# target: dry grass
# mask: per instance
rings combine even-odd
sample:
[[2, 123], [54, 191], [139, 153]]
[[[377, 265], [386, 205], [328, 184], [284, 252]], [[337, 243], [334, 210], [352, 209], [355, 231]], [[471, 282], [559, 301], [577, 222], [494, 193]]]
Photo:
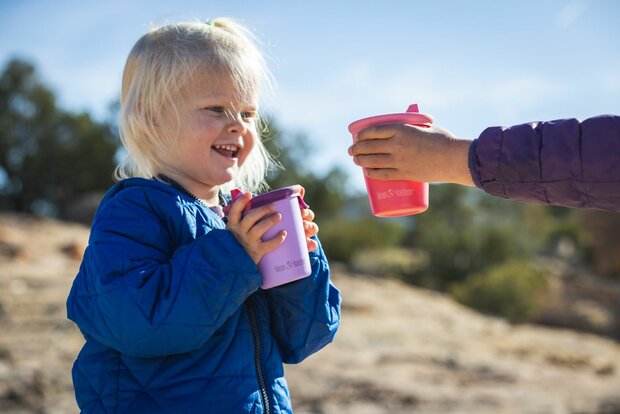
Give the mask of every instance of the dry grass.
[[[502, 320], [482, 316], [437, 293], [416, 289], [398, 282], [352, 275], [333, 265], [334, 279], [344, 298], [341, 328], [334, 343], [299, 365], [285, 368], [297, 414], [316, 413], [476, 413], [620, 413], [620, 344], [607, 339], [566, 330], [555, 330], [531, 325], [513, 326]], [[70, 367], [82, 344], [82, 338], [78, 331], [65, 317], [65, 300], [88, 237], [88, 230], [81, 226], [5, 214], [0, 219], [0, 413], [77, 413], [72, 391]]]

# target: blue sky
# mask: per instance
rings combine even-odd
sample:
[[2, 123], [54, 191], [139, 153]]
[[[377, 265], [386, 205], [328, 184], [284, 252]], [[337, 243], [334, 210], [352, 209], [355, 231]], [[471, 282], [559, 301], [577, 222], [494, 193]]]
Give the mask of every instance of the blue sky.
[[105, 116], [108, 104], [118, 96], [123, 63], [134, 42], [153, 24], [162, 24], [172, 20], [203, 19], [224, 16], [238, 18], [253, 30], [265, 46], [278, 88], [267, 104], [285, 129], [305, 133], [316, 149], [311, 161], [319, 171], [339, 164], [352, 173], [352, 186], [362, 185], [362, 177], [345, 152], [351, 140], [346, 127], [354, 119], [382, 113], [401, 112], [411, 103], [418, 102], [422, 111], [434, 115], [437, 124], [464, 138], [476, 138], [485, 127], [568, 117], [584, 118], [603, 113], [620, 113], [620, 2], [612, 0], [432, 1], [270, 1], [210, 0], [142, 1], [0, 0], [0, 66], [14, 56], [32, 60], [49, 86], [57, 92], [62, 106], [72, 110], [86, 110], [100, 117]]

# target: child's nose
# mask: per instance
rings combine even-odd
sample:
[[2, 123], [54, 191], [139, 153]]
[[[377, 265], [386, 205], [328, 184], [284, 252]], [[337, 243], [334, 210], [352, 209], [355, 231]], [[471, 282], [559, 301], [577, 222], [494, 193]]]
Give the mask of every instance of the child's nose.
[[230, 118], [229, 121], [230, 121], [227, 129], [229, 133], [234, 134], [244, 135], [247, 131], [247, 128], [240, 115], [236, 115], [236, 116]]

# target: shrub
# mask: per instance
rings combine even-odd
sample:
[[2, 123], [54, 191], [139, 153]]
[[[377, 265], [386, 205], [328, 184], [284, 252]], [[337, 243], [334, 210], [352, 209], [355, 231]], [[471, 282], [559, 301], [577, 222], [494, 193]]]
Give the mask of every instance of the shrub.
[[350, 264], [355, 253], [362, 250], [371, 249], [379, 249], [396, 246], [401, 243], [405, 230], [400, 223], [393, 221], [388, 221], [378, 220], [374, 218], [361, 218], [352, 220], [336, 219], [330, 220], [326, 222], [321, 222], [319, 235], [328, 257], [332, 260]]
[[451, 293], [456, 300], [479, 311], [503, 317], [512, 322], [522, 322], [533, 316], [540, 310], [547, 287], [547, 282], [543, 272], [526, 262], [522, 261], [509, 261], [488, 269], [452, 286]]
[[428, 261], [428, 256], [425, 252], [395, 247], [380, 249], [366, 249], [357, 251], [352, 258], [351, 268], [355, 271], [362, 273], [383, 277], [395, 277], [400, 278], [418, 268], [426, 265]]
[[446, 291], [453, 284], [462, 282], [469, 278], [471, 274], [477, 274], [506, 261], [515, 259], [526, 260], [534, 255], [543, 242], [546, 233], [545, 222], [545, 213], [543, 209], [531, 210], [522, 204], [488, 196], [476, 190], [454, 186], [432, 186], [431, 191], [431, 210], [415, 217], [415, 226], [406, 239], [413, 248], [425, 250], [429, 253], [429, 263], [427, 267], [407, 275], [407, 281], [424, 287]]

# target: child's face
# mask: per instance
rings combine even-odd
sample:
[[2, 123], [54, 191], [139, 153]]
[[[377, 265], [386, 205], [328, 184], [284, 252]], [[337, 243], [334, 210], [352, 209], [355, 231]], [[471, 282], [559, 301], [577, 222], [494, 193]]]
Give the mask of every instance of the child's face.
[[257, 104], [255, 99], [243, 100], [237, 96], [231, 78], [218, 79], [213, 77], [206, 77], [203, 81], [197, 80], [188, 90], [185, 103], [179, 107], [183, 110], [178, 139], [175, 145], [176, 150], [173, 156], [173, 167], [186, 178], [205, 189], [209, 189], [231, 181], [254, 147], [257, 137], [255, 122]]

